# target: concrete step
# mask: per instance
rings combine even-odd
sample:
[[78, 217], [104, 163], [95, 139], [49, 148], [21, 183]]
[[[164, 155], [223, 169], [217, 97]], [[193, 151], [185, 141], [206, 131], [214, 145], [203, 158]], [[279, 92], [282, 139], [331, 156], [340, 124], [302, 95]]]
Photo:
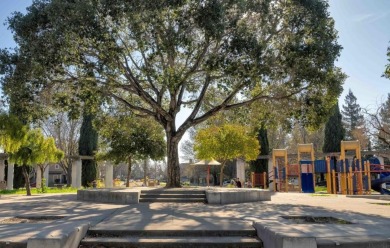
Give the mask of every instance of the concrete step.
[[167, 202], [184, 203], [196, 203], [194, 202], [201, 203], [205, 203], [207, 199], [203, 198], [142, 198], [142, 195], [139, 201], [140, 202], [150, 202], [148, 203], [155, 202]]
[[232, 236], [249, 237], [253, 237], [257, 236], [257, 231], [253, 228], [249, 229], [235, 230], [127, 230], [120, 230], [110, 229], [95, 227], [91, 227], [87, 233], [87, 237], [113, 237], [136, 236], [146, 237], [150, 236], [171, 237], [215, 237]]
[[141, 194], [141, 198], [200, 198], [205, 199], [205, 194]]
[[141, 194], [176, 194], [183, 195], [200, 194], [205, 194], [205, 191], [203, 190], [189, 190], [171, 189], [160, 189], [158, 190], [141, 190]]
[[166, 189], [162, 190], [160, 189], [158, 190], [142, 190], [141, 193], [140, 198], [140, 202], [170, 202], [183, 203], [188, 202], [192, 203], [194, 202], [205, 203], [206, 201], [206, 196], [205, 191], [199, 190], [186, 190], [170, 189]]
[[1, 240], [0, 243], [0, 247], [3, 248], [3, 247], [6, 248], [27, 248], [27, 241], [25, 242], [11, 241], [13, 240], [6, 241]]
[[178, 237], [133, 237], [130, 236], [126, 237], [109, 237], [107, 238], [103, 237], [91, 238], [89, 237], [82, 240], [79, 247], [82, 248], [88, 248], [92, 247], [96, 248], [113, 247], [152, 248], [190, 248], [194, 247], [199, 248], [262, 248], [263, 246], [262, 242], [257, 238], [253, 237]]

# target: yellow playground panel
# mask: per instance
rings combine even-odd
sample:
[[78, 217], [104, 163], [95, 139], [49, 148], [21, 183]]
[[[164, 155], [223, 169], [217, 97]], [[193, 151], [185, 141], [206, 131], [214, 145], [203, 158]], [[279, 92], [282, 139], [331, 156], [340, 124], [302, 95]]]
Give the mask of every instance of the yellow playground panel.
[[[360, 195], [363, 194], [370, 194], [370, 180], [371, 182], [370, 173], [370, 169], [369, 162], [362, 163], [361, 158], [361, 148], [360, 143], [357, 139], [356, 141], [341, 141], [341, 151], [339, 160], [342, 162], [342, 166], [340, 166], [339, 178], [340, 182], [340, 192], [345, 195], [351, 195], [355, 193]], [[353, 151], [355, 154], [354, 158], [352, 162], [352, 166], [347, 166], [346, 152]], [[367, 182], [368, 187], [363, 187], [363, 175], [367, 177]], [[354, 188], [354, 179], [356, 183]], [[334, 189], [332, 193], [336, 193]], [[335, 177], [332, 178], [335, 180]]]
[[[279, 191], [283, 191], [288, 192], [288, 177], [287, 179], [288, 171], [288, 164], [287, 149], [273, 149], [272, 156], [273, 161], [274, 177], [273, 183], [274, 185], [274, 190], [277, 191], [278, 189], [279, 186]], [[277, 163], [282, 159], [284, 160], [282, 164]]]

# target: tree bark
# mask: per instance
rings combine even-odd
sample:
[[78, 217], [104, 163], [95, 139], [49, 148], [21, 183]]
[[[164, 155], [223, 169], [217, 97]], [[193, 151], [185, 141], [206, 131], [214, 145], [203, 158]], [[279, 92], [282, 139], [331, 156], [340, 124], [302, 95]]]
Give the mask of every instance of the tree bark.
[[217, 184], [218, 182], [218, 180], [216, 171], [215, 170], [212, 174], [213, 178], [213, 185], [215, 186], [219, 185]]
[[223, 185], [224, 169], [226, 161], [222, 161], [221, 165], [220, 178], [220, 187], [224, 186]]
[[132, 158], [130, 155], [128, 158], [128, 169], [126, 183], [126, 187], [130, 187], [130, 183], [129, 185], [131, 172], [132, 162]]
[[41, 189], [45, 188], [44, 187], [43, 185], [44, 181], [44, 169], [45, 171], [44, 165], [39, 165], [39, 166], [41, 173]]
[[175, 132], [171, 132], [168, 130], [166, 130], [167, 140], [167, 152], [168, 174], [168, 178], [166, 187], [168, 188], [181, 187], [180, 180], [180, 168], [178, 150], [178, 144], [180, 139], [176, 137], [175, 136]]
[[71, 187], [72, 185], [71, 186], [72, 178], [72, 166], [71, 162], [68, 163], [67, 172], [67, 187]]
[[30, 186], [29, 173], [27, 169], [28, 169], [26, 165], [22, 165], [22, 170], [25, 180], [25, 184], [26, 188], [27, 196], [31, 196], [31, 190]]
[[148, 161], [146, 158], [144, 161], [143, 171], [144, 169], [144, 186], [148, 186], [147, 179], [148, 162]]

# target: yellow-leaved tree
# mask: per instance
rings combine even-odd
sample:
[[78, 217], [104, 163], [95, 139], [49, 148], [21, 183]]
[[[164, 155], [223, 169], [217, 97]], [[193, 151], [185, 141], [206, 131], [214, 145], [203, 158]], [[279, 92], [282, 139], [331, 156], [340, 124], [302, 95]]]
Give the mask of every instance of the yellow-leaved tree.
[[[29, 171], [32, 165], [39, 165], [42, 175], [48, 163], [53, 163], [58, 162], [62, 159], [64, 155], [62, 151], [56, 148], [55, 143], [53, 138], [49, 137], [45, 137], [40, 129], [28, 130], [26, 139], [23, 142], [18, 150], [10, 154], [10, 161], [16, 163], [20, 166], [22, 166], [23, 174], [25, 178], [27, 195], [31, 195], [30, 183], [29, 176]], [[41, 184], [43, 186], [43, 176]]]
[[197, 158], [210, 160], [211, 159], [216, 159], [221, 163], [220, 182], [220, 186], [222, 186], [224, 172], [223, 172], [227, 161], [238, 158], [242, 158], [246, 160], [255, 160], [258, 156], [260, 146], [258, 140], [255, 135], [251, 134], [247, 128], [241, 125], [231, 124], [226, 124], [219, 126], [211, 126], [201, 130], [196, 134], [194, 147]]
[[20, 122], [16, 116], [10, 115], [6, 113], [0, 113], [0, 147], [4, 149], [4, 152], [11, 153], [17, 151], [26, 139], [27, 127]]

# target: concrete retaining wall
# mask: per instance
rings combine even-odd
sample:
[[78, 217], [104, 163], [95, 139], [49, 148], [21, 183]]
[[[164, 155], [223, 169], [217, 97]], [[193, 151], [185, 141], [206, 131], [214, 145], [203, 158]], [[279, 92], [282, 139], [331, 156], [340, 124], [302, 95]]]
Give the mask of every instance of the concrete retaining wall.
[[[240, 203], [262, 201], [271, 201], [271, 193], [269, 190], [255, 189], [223, 189], [214, 188], [212, 189], [206, 190], [206, 196], [208, 204], [225, 204]], [[138, 204], [140, 199], [141, 191], [135, 189], [131, 190], [127, 189], [89, 189], [85, 190], [77, 190], [77, 200], [84, 201], [98, 202], [105, 203], [128, 204]]]
[[208, 204], [223, 204], [242, 203], [246, 202], [265, 201], [271, 201], [271, 193], [269, 190], [251, 189], [229, 189], [227, 190], [206, 190], [206, 196]]
[[255, 222], [253, 225], [257, 232], [258, 237], [262, 240], [264, 247], [283, 248], [317, 248], [316, 238], [308, 235], [295, 229], [288, 225], [284, 225], [278, 222], [276, 222], [271, 225], [263, 224], [264, 223]]
[[36, 236], [28, 239], [27, 244], [27, 248], [75, 248], [79, 247], [79, 243], [85, 236], [87, 232], [89, 227], [89, 223], [67, 223], [61, 225], [61, 231], [57, 230], [53, 231], [44, 231], [40, 233]]
[[140, 191], [117, 190], [113, 189], [90, 189], [86, 190], [78, 190], [77, 193], [77, 200], [85, 201], [98, 202], [106, 203], [129, 204], [138, 204], [139, 202], [140, 195]]

